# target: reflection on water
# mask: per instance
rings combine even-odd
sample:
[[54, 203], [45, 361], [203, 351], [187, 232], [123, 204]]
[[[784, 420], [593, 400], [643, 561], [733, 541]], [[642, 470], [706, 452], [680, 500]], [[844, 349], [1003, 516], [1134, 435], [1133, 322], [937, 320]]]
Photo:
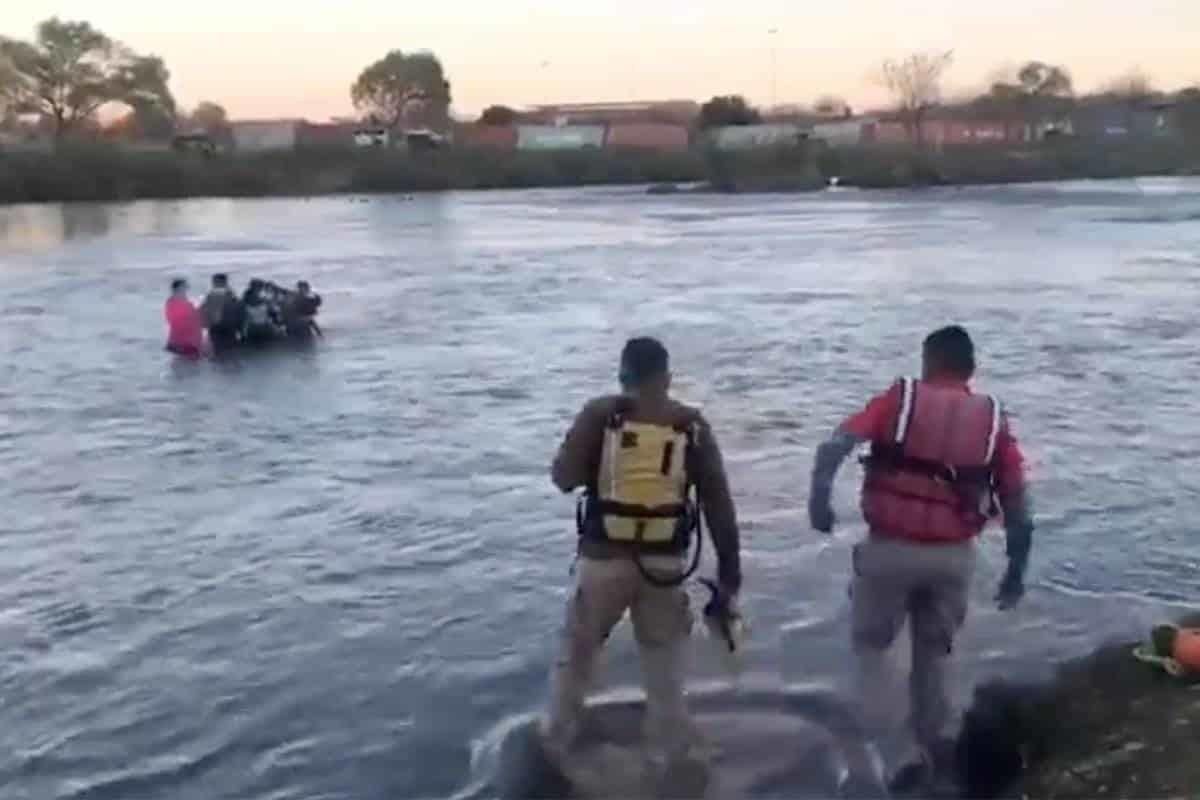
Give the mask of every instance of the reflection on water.
[[[958, 655], [967, 681], [996, 673], [1035, 674], [1111, 635], [1137, 635], [1200, 590], [1191, 520], [1198, 505], [1194, 377], [1200, 369], [1195, 299], [1200, 285], [1200, 223], [1183, 212], [1200, 207], [1200, 182], [1172, 181], [783, 197], [646, 197], [630, 189], [397, 197], [20, 207], [0, 209], [0, 502], [6, 554], [0, 562], [0, 734], [0, 783], [6, 798], [414, 797], [452, 795], [495, 777], [471, 759], [493, 731], [538, 709], [569, 578], [572, 505], [548, 485], [545, 466], [570, 416], [586, 396], [609, 389], [621, 340], [634, 332], [661, 336], [671, 345], [679, 393], [705, 407], [726, 450], [745, 535], [746, 609], [753, 624], [747, 657], [754, 672], [839, 692], [849, 666], [845, 629], [848, 544], [859, 534], [851, 468], [838, 486], [839, 535], [830, 541], [805, 532], [803, 495], [813, 447], [843, 415], [915, 364], [917, 343], [933, 324], [965, 322], [981, 343], [981, 387], [1004, 398], [1030, 458], [1041, 525], [1027, 604], [1006, 616], [989, 604], [1004, 559], [998, 536], [983, 543], [973, 612]], [[306, 277], [325, 296], [324, 338], [312, 352], [199, 363], [175, 362], [162, 353], [161, 303], [175, 274], [201, 287], [216, 270], [289, 282]], [[610, 643], [604, 686], [636, 685], [635, 646], [623, 628]], [[697, 653], [697, 679], [719, 678], [719, 666]]]

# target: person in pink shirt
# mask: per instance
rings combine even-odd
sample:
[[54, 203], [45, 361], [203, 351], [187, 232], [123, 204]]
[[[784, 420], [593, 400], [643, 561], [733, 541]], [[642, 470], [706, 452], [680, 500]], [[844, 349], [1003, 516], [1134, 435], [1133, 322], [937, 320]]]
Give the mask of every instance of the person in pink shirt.
[[173, 353], [192, 358], [199, 358], [203, 353], [203, 330], [202, 321], [198, 310], [187, 296], [188, 285], [185, 279], [174, 279], [171, 285], [171, 295], [167, 300], [164, 307], [164, 314], [168, 328], [167, 350]]

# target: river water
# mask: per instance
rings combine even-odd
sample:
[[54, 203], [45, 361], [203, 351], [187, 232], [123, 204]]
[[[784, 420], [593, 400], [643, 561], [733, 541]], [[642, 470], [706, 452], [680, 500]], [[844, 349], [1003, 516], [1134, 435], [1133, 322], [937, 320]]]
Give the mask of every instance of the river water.
[[[659, 334], [671, 348], [679, 394], [704, 406], [724, 447], [743, 526], [750, 673], [782, 683], [838, 687], [848, 669], [846, 586], [849, 544], [863, 531], [854, 507], [857, 468], [845, 468], [836, 491], [841, 527], [833, 540], [808, 532], [803, 511], [813, 448], [835, 423], [900, 374], [916, 370], [919, 339], [936, 324], [967, 324], [980, 346], [979, 386], [1003, 397], [1029, 458], [1040, 525], [1026, 604], [1004, 615], [988, 602], [1003, 564], [1001, 535], [984, 540], [973, 609], [960, 649], [962, 689], [989, 675], [1035, 674], [1112, 636], [1136, 636], [1200, 592], [1195, 518], [1200, 501], [1200, 432], [1195, 399], [1200, 371], [1200, 180], [1151, 180], [899, 193], [836, 192], [788, 197], [648, 197], [629, 189], [300, 200], [220, 200], [0, 209], [0, 510], [0, 796], [7, 798], [385, 798], [445, 796], [489, 783], [487, 743], [539, 706], [569, 581], [572, 503], [550, 487], [546, 465], [571, 415], [588, 396], [612, 388], [617, 351], [629, 334]], [[313, 352], [272, 354], [229, 363], [175, 361], [162, 351], [161, 305], [170, 277], [185, 276], [198, 288], [216, 271], [288, 281], [307, 277], [325, 297], [325, 338]], [[611, 641], [602, 686], [637, 685], [635, 648], [625, 628]], [[696, 679], [721, 679], [719, 666], [697, 647]]]

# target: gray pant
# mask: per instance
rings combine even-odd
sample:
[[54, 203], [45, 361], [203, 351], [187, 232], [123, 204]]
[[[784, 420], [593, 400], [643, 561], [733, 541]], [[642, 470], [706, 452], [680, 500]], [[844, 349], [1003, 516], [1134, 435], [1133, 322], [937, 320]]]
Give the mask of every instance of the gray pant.
[[907, 618], [911, 628], [912, 662], [909, 682], [910, 726], [918, 744], [927, 749], [948, 733], [950, 709], [946, 683], [950, 656], [956, 635], [966, 618], [969, 583], [975, 567], [975, 543], [922, 544], [872, 535], [853, 547], [854, 574], [851, 591], [853, 645], [860, 671], [859, 697], [866, 722], [874, 727], [891, 704], [877, 693], [886, 685], [887, 653]]
[[[684, 698], [686, 642], [693, 624], [687, 594], [681, 587], [661, 588], [647, 582], [629, 558], [597, 559], [582, 557], [577, 564], [576, 586], [568, 605], [558, 656], [552, 671], [549, 711], [541, 729], [547, 746], [562, 755], [569, 748], [577, 733], [599, 653], [613, 628], [629, 610], [639, 648], [647, 710], [645, 738], [649, 750], [670, 758], [687, 750], [691, 743], [692, 729]], [[678, 557], [643, 557], [643, 565], [655, 572], [678, 573], [682, 562]]]

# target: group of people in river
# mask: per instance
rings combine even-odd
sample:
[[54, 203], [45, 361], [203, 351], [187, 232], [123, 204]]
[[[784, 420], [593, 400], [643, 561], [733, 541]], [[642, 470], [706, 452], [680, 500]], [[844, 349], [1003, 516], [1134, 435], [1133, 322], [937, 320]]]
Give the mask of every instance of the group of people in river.
[[[807, 510], [812, 529], [830, 535], [836, 522], [830, 503], [833, 479], [846, 458], [862, 444], [869, 444], [860, 501], [869, 533], [852, 549], [850, 637], [858, 671], [857, 696], [865, 729], [885, 735], [875, 692], [886, 686], [887, 653], [907, 621], [912, 643], [909, 727], [917, 750], [890, 776], [894, 789], [912, 791], [946, 778], [952, 766], [952, 718], [946, 676], [957, 633], [965, 620], [977, 538], [991, 519], [1001, 518], [1006, 532], [1008, 564], [995, 597], [999, 608], [1009, 609], [1021, 600], [1034, 527], [1022, 454], [1000, 401], [969, 388], [976, 366], [974, 342], [961, 326], [934, 330], [923, 342], [921, 378], [902, 378], [842, 422], [816, 450]], [[552, 669], [549, 705], [538, 726], [541, 746], [554, 764], [569, 765], [598, 655], [616, 624], [629, 612], [639, 650], [646, 700], [646, 754], [651, 764], [695, 763], [699, 739], [685, 706], [685, 642], [694, 624], [684, 583], [693, 569], [686, 556], [704, 518], [716, 553], [720, 607], [735, 615], [742, 579], [737, 515], [717, 439], [701, 412], [672, 398], [668, 350], [654, 338], [628, 340], [620, 359], [618, 393], [593, 399], [577, 414], [551, 465], [552, 482], [564, 493], [584, 488], [578, 515], [579, 550], [559, 653]]]
[[207, 352], [221, 354], [242, 345], [259, 346], [280, 340], [306, 341], [322, 332], [315, 319], [322, 302], [320, 295], [313, 292], [307, 281], [299, 281], [293, 291], [257, 278], [251, 280], [240, 298], [230, 284], [227, 274], [217, 273], [211, 278], [211, 288], [199, 306], [194, 305], [188, 296], [189, 286], [186, 279], [178, 278], [172, 281], [170, 295], [165, 304], [164, 314], [168, 328], [167, 350], [184, 357], [199, 358]]

